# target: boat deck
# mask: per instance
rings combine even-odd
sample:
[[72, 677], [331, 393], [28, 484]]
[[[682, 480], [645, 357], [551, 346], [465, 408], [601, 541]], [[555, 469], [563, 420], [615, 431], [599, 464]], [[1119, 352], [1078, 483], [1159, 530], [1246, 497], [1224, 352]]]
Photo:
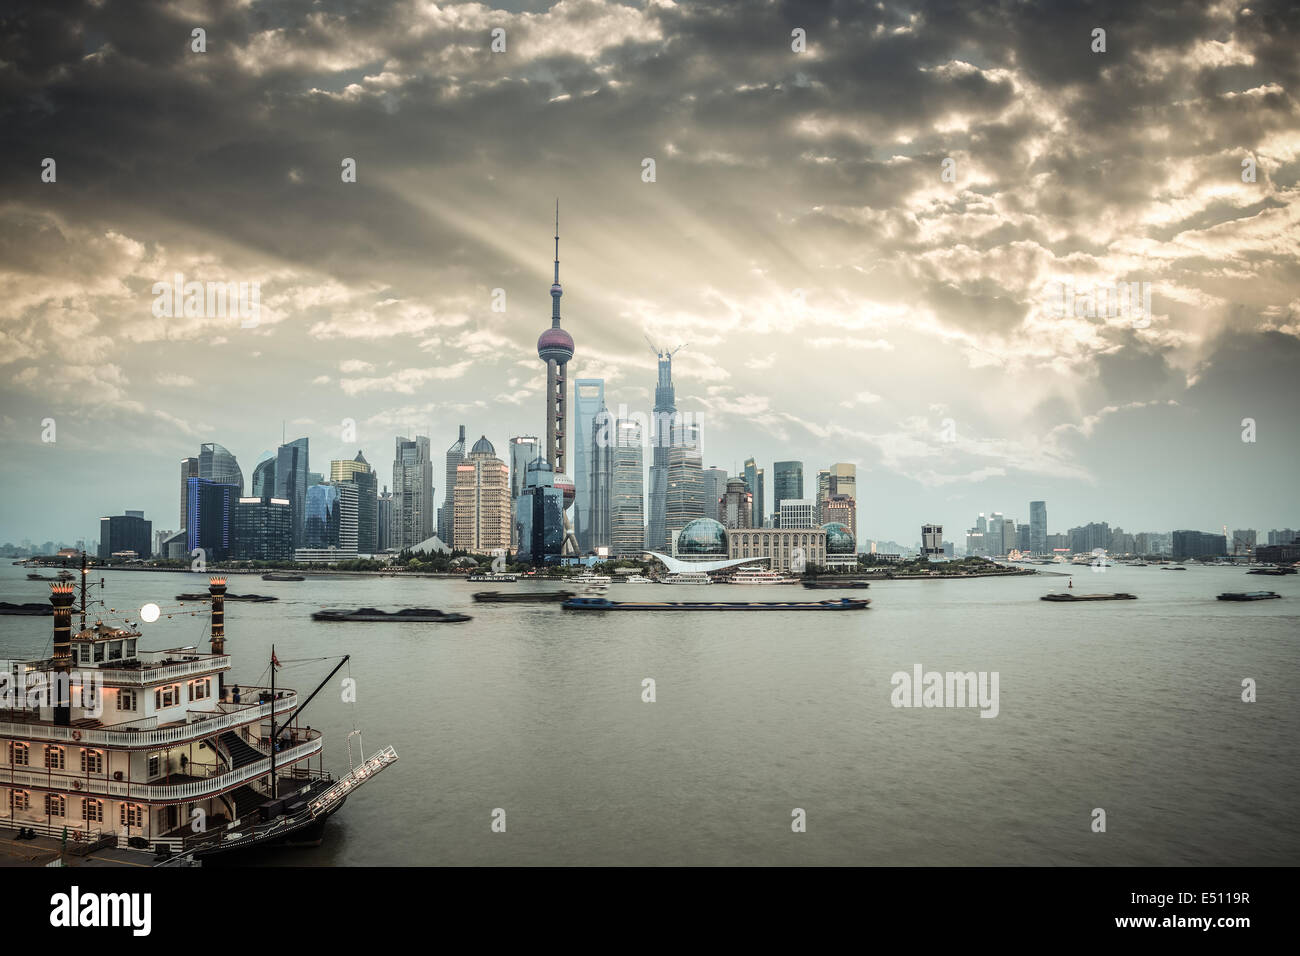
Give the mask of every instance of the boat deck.
[[[61, 854], [62, 840], [58, 837], [40, 835], [30, 840], [16, 840], [18, 829], [0, 829], [0, 868], [11, 867], [43, 867], [58, 859]], [[112, 867], [129, 866], [147, 868], [154, 866], [154, 853], [119, 846], [101, 849], [84, 856], [76, 856], [70, 853], [65, 855], [63, 865], [67, 867]]]

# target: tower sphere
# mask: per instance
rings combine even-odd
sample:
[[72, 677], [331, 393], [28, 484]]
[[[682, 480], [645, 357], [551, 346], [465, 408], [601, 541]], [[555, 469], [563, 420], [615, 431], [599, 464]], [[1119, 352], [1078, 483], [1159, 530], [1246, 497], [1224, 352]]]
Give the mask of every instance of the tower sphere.
[[567, 363], [574, 355], [574, 342], [572, 336], [564, 329], [557, 327], [553, 327], [545, 330], [539, 337], [537, 346], [539, 358], [543, 361], [549, 361], [553, 360], [561, 364]]

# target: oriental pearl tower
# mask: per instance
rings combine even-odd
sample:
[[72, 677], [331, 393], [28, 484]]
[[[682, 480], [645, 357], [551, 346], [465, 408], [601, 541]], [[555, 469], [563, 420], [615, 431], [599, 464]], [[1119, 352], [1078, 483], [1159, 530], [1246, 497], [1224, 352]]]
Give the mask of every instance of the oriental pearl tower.
[[565, 533], [562, 554], [566, 556], [579, 554], [567, 510], [574, 498], [573, 479], [566, 474], [567, 416], [567, 364], [573, 357], [575, 348], [572, 336], [561, 327], [560, 304], [562, 289], [559, 279], [558, 237], [558, 202], [557, 198], [555, 218], [555, 248], [554, 277], [550, 292], [552, 299], [551, 327], [543, 331], [538, 340], [537, 347], [539, 357], [547, 366], [547, 382], [546, 456], [555, 474], [555, 485], [563, 490], [565, 506]]

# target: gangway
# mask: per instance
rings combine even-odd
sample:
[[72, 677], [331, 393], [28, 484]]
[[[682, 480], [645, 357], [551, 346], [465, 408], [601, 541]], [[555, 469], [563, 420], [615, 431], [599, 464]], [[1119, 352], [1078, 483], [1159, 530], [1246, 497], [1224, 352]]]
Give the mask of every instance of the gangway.
[[390, 745], [365, 760], [308, 804], [308, 808], [313, 818], [329, 812], [352, 792], [398, 759], [395, 749]]

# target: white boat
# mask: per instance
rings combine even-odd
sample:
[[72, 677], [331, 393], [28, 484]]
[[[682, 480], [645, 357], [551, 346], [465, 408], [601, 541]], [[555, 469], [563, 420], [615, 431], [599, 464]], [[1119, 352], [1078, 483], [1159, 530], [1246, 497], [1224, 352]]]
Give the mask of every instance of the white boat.
[[572, 583], [587, 591], [603, 591], [608, 589], [611, 583], [611, 578], [608, 576], [595, 574], [588, 570], [572, 579]]
[[635, 584], [648, 584], [653, 583], [651, 579], [639, 574], [633, 574], [621, 579], [620, 583]]
[[704, 572], [681, 572], [668, 575], [662, 583], [677, 585], [707, 585], [712, 583], [708, 574]]
[[728, 583], [740, 585], [774, 585], [799, 583], [799, 579], [784, 575], [779, 572], [768, 569], [756, 567], [745, 567], [734, 572], [729, 579]]

